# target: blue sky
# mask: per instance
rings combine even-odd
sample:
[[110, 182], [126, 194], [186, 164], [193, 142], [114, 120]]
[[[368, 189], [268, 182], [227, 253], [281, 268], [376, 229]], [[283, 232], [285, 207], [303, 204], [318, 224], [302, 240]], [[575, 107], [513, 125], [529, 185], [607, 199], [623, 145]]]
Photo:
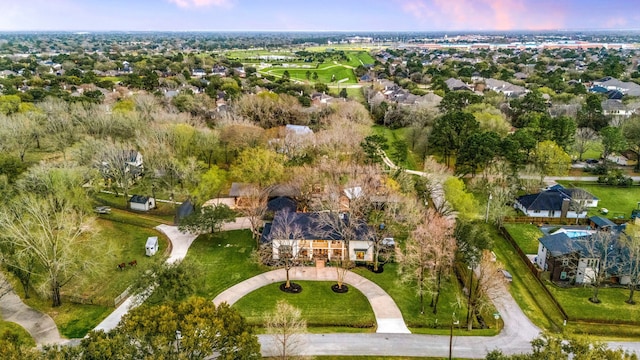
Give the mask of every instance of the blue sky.
[[0, 0], [0, 31], [45, 30], [98, 31], [102, 30], [161, 31], [186, 31], [190, 30], [213, 31], [263, 31], [417, 31], [595, 29], [640, 29], [640, 0], [314, 0], [85, 0]]

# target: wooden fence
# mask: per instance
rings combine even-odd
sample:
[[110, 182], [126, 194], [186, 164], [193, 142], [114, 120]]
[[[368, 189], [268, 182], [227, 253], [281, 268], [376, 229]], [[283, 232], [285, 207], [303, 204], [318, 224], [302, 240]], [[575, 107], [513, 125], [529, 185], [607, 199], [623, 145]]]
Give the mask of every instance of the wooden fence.
[[129, 286], [126, 290], [114, 299], [114, 306], [117, 307], [125, 300], [129, 297], [130, 288]]
[[[570, 218], [557, 218], [539, 217], [517, 216], [512, 217], [504, 217], [504, 223], [529, 224], [529, 223], [539, 225], [545, 224], [558, 225], [575, 225], [577, 220]], [[584, 219], [578, 219], [578, 225], [587, 225], [589, 220], [586, 218]]]

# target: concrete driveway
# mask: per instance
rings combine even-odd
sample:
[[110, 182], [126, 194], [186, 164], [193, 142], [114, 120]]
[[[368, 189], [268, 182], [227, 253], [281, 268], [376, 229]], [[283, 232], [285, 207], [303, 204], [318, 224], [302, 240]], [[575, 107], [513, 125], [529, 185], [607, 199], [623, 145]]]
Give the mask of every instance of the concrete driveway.
[[[394, 333], [409, 334], [410, 332], [404, 322], [401, 312], [391, 297], [381, 288], [370, 280], [349, 271], [345, 277], [345, 283], [351, 285], [363, 293], [370, 303], [377, 322], [377, 333]], [[286, 270], [278, 269], [255, 276], [231, 287], [217, 296], [213, 301], [216, 305], [225, 302], [231, 305], [252, 291], [273, 283], [286, 281]], [[335, 268], [324, 267], [320, 268], [312, 267], [296, 267], [290, 270], [290, 279], [295, 280], [322, 281], [337, 281], [337, 273]]]

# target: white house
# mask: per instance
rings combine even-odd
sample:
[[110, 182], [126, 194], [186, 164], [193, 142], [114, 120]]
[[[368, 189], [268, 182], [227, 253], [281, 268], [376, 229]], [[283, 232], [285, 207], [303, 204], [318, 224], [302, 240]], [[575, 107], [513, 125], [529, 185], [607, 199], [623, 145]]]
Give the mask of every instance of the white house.
[[[283, 250], [301, 259], [311, 260], [316, 259], [325, 259], [330, 261], [348, 256], [351, 261], [373, 261], [373, 242], [369, 239], [370, 229], [364, 223], [353, 231], [354, 238], [347, 242], [338, 231], [332, 230], [331, 226], [326, 224], [321, 215], [317, 213], [297, 213], [277, 212], [272, 223], [266, 224], [262, 236], [261, 243], [272, 248], [272, 258], [275, 260], [279, 259]], [[349, 221], [348, 215], [344, 214], [332, 221]], [[284, 238], [288, 232], [288, 238]]]
[[560, 218], [586, 218], [587, 214], [587, 208], [597, 207], [599, 199], [591, 194], [581, 189], [575, 188], [564, 188], [560, 185], [556, 185], [548, 190], [535, 194], [524, 195], [517, 198], [514, 204], [515, 208], [521, 210], [526, 216], [533, 217]]

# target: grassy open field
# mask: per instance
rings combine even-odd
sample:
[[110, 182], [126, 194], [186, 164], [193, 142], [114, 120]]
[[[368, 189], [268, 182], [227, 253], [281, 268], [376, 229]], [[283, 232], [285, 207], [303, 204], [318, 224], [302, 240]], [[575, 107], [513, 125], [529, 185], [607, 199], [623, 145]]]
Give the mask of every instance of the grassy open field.
[[19, 345], [24, 345], [30, 347], [35, 346], [35, 341], [27, 331], [19, 325], [15, 323], [6, 321], [0, 319], [0, 338], [5, 339], [15, 339], [14, 344]]
[[[338, 81], [346, 79], [343, 83], [357, 83], [357, 79], [352, 69], [360, 65], [367, 64], [373, 64], [375, 60], [367, 51], [354, 51], [352, 52], [347, 52], [348, 61], [327, 61], [323, 63], [312, 62], [308, 63], [293, 59], [282, 61], [288, 64], [294, 64], [299, 67], [274, 66], [260, 70], [263, 75], [272, 75], [277, 77], [281, 77], [285, 71], [288, 71], [291, 79], [303, 82], [320, 82], [330, 84], [334, 84]], [[312, 75], [315, 71], [319, 77], [315, 81], [312, 77], [307, 78], [308, 70]]]
[[249, 294], [233, 305], [253, 325], [262, 326], [266, 320], [266, 315], [274, 311], [276, 302], [282, 298], [290, 304], [301, 310], [303, 316], [306, 320], [309, 327], [319, 326], [346, 327], [354, 327], [372, 330], [375, 326], [375, 318], [367, 298], [357, 289], [350, 287], [348, 293], [338, 294], [332, 291], [331, 286], [336, 282], [325, 282], [295, 281], [303, 287], [302, 293], [294, 294], [283, 293], [279, 288], [280, 283], [271, 284], [261, 288]]
[[[106, 243], [108, 251], [101, 258], [98, 253], [94, 256], [102, 263], [86, 276], [76, 278], [62, 288], [63, 303], [61, 307], [54, 308], [50, 307], [50, 300], [37, 296], [32, 292], [32, 298], [24, 300], [26, 304], [49, 314], [54, 320], [58, 326], [62, 335], [69, 337], [81, 337], [94, 327], [114, 309], [114, 299], [122, 293], [134, 280], [139, 275], [153, 263], [164, 261], [169, 241], [155, 230], [136, 226], [99, 219], [97, 223], [100, 230], [94, 241]], [[145, 244], [148, 236], [159, 236], [160, 244], [160, 252], [154, 257], [145, 256]], [[128, 267], [122, 271], [118, 270], [116, 265], [123, 262], [127, 263], [135, 259], [139, 264], [135, 267]], [[90, 303], [84, 305], [71, 303], [71, 296], [78, 301], [84, 301]], [[21, 291], [17, 291], [19, 295], [23, 295]], [[16, 285], [17, 290], [22, 288]]]
[[[348, 79], [341, 83], [345, 84], [352, 83], [356, 83], [357, 81], [352, 69], [339, 65], [331, 65], [327, 66], [322, 66], [318, 69], [314, 68], [295, 68], [271, 67], [260, 71], [262, 74], [273, 75], [279, 78], [283, 76], [284, 72], [288, 71], [291, 79], [306, 82], [319, 82], [331, 84], [341, 80]], [[318, 74], [318, 79], [314, 80], [311, 76], [308, 80], [306, 76], [307, 71], [310, 71], [312, 75], [314, 72]], [[332, 81], [335, 75], [335, 81]]]
[[539, 230], [537, 226], [530, 224], [505, 224], [504, 226], [505, 228], [525, 254], [537, 254], [538, 248], [539, 238], [543, 236], [543, 233]]
[[595, 304], [587, 300], [593, 295], [593, 289], [588, 287], [568, 288], [560, 288], [548, 282], [547, 286], [569, 315], [567, 330], [579, 334], [587, 334], [615, 339], [624, 338], [633, 338], [637, 339], [640, 335], [640, 307], [636, 305], [630, 305], [625, 302], [629, 295], [629, 290], [622, 288], [600, 288], [598, 296], [602, 303]]
[[621, 216], [625, 218], [629, 218], [633, 209], [635, 209], [640, 201], [640, 186], [622, 187], [607, 186], [591, 183], [563, 181], [561, 183], [566, 186], [573, 186], [583, 188], [599, 198], [598, 208], [589, 209], [589, 215], [597, 215], [600, 208], [607, 208], [609, 211], [607, 217], [611, 218]]
[[[386, 154], [390, 155], [392, 150], [392, 143], [398, 140], [402, 140], [406, 141], [406, 137], [405, 132], [408, 130], [405, 128], [401, 128], [392, 130], [386, 127], [378, 125], [374, 125], [372, 128], [374, 134], [383, 135], [387, 140], [389, 147]], [[405, 166], [407, 169], [418, 170], [422, 170], [422, 161], [409, 149]]]
[[263, 56], [289, 56], [294, 57], [296, 56], [293, 52], [286, 50], [279, 51], [275, 50], [259, 49], [254, 50], [236, 50], [226, 51], [223, 53], [225, 57], [232, 59], [246, 59], [254, 57]]

